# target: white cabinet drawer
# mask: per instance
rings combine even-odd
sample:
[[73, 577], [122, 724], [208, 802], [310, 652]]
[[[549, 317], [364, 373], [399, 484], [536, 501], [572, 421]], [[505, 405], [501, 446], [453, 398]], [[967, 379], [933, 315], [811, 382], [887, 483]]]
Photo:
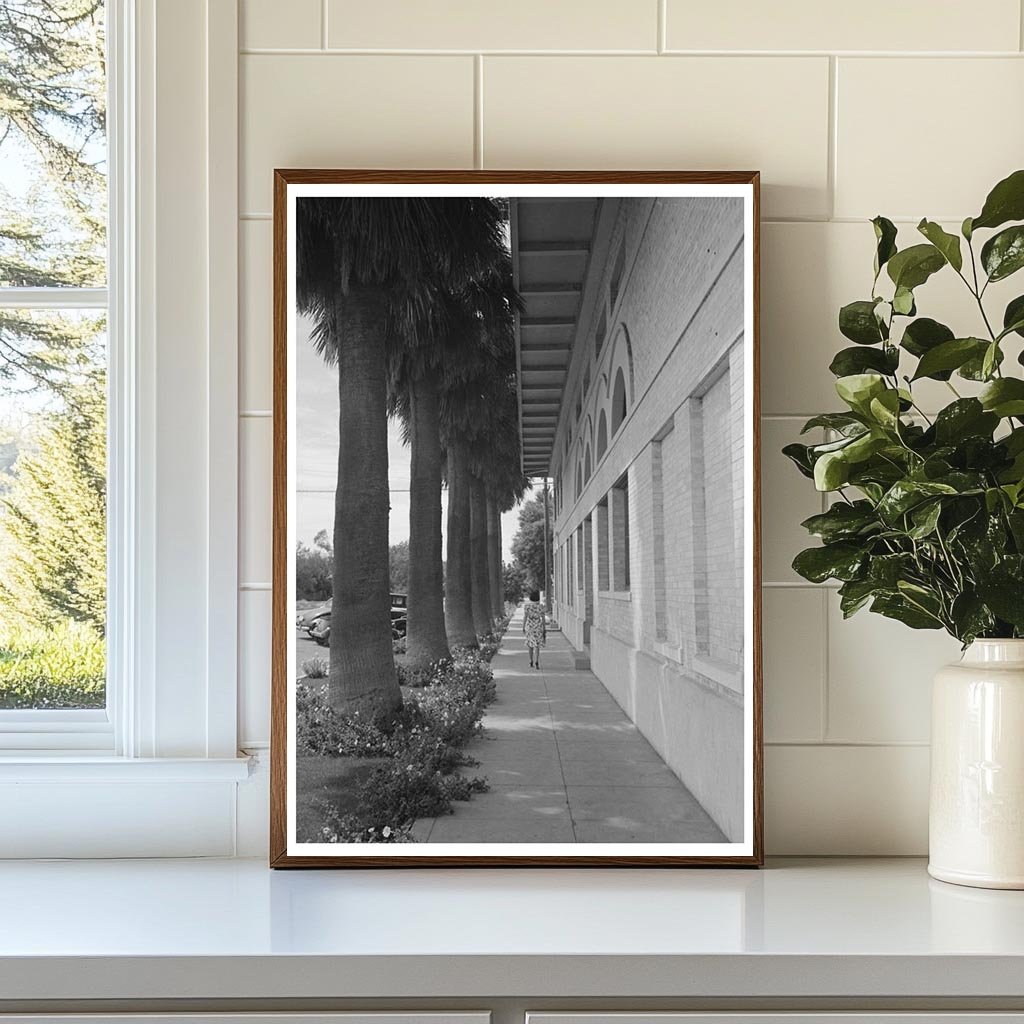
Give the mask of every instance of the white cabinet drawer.
[[607, 1013], [531, 1012], [527, 1014], [526, 1024], [1024, 1024], [1024, 1013], [1010, 1012], [906, 1012], [902, 1013], [882, 1012], [790, 1012], [773, 1013], [655, 1012], [643, 1013], [611, 1012]]

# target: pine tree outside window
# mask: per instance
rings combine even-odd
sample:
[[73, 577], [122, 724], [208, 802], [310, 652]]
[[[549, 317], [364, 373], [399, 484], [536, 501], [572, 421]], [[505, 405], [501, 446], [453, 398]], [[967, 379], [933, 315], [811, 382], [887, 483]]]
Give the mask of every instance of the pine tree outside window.
[[86, 732], [74, 745], [103, 747], [110, 733], [107, 685], [108, 188], [106, 4], [101, 0], [4, 0], [0, 5], [0, 288], [0, 746], [29, 746], [40, 725]]

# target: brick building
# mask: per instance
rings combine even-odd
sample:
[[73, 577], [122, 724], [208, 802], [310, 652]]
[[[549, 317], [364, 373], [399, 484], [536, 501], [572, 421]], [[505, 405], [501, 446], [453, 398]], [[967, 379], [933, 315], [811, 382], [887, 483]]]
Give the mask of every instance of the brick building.
[[744, 727], [747, 597], [752, 591], [744, 525], [750, 493], [744, 454], [745, 408], [744, 203], [740, 196], [632, 197], [599, 199], [520, 199], [513, 202], [513, 252], [525, 309], [520, 326], [521, 394], [525, 469], [534, 476], [550, 476], [553, 501], [553, 615], [574, 647], [589, 656], [593, 671], [732, 842], [744, 839], [744, 786], [750, 770]]

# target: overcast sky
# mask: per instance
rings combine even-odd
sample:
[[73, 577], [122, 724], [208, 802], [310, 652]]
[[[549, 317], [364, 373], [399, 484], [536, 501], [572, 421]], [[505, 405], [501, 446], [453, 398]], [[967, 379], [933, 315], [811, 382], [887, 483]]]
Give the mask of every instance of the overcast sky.
[[[325, 364], [309, 340], [310, 323], [305, 317], [297, 317], [296, 383], [297, 397], [297, 539], [308, 544], [321, 529], [333, 532], [334, 493], [337, 476], [338, 427], [338, 389], [336, 368]], [[389, 522], [390, 543], [396, 543], [409, 538], [409, 505], [410, 451], [402, 442], [400, 424], [390, 420], [388, 434], [391, 510]], [[517, 528], [517, 508], [502, 515], [503, 559], [511, 561], [510, 545]], [[446, 509], [447, 491], [442, 491], [442, 510]]]

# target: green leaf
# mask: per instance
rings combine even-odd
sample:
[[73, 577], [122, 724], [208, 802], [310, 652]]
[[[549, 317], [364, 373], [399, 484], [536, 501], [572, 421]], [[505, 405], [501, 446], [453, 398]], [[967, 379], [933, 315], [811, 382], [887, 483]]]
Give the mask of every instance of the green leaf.
[[974, 219], [969, 217], [964, 219], [961, 226], [961, 232], [964, 238], [969, 241], [971, 240], [973, 232], [972, 224]]
[[872, 603], [871, 610], [888, 618], [897, 620], [913, 629], [937, 629], [944, 628], [941, 620], [913, 605], [901, 596], [885, 596], [877, 596]]
[[875, 421], [888, 430], [894, 430], [898, 427], [900, 406], [900, 395], [897, 390], [889, 389], [871, 400], [869, 407], [870, 412]]
[[910, 516], [913, 526], [908, 532], [909, 536], [915, 540], [923, 540], [935, 531], [942, 509], [941, 501], [935, 500], [923, 504], [914, 509]]
[[840, 606], [844, 619], [848, 618], [864, 607], [870, 598], [880, 591], [877, 584], [870, 580], [855, 580], [844, 583], [839, 589]]
[[[989, 346], [986, 342], [985, 350], [970, 358], [957, 370], [957, 374], [964, 379], [982, 382], [990, 379], [994, 370], [985, 372], [985, 358], [989, 353]], [[997, 347], [992, 354], [995, 368], [1003, 362], [1004, 353]]]
[[1024, 629], [1024, 587], [1018, 579], [1012, 579], [999, 575], [980, 582], [977, 587], [978, 595], [997, 617], [1019, 628]]
[[983, 358], [988, 343], [976, 338], [956, 338], [944, 342], [925, 352], [921, 358], [912, 379], [930, 378], [941, 379], [938, 375], [945, 371], [956, 370], [973, 357]]
[[785, 446], [782, 450], [782, 454], [793, 462], [804, 477], [813, 478], [814, 474], [813, 462], [810, 456], [810, 450], [808, 446], [797, 443], [792, 443]]
[[876, 249], [874, 267], [876, 279], [882, 268], [897, 251], [895, 241], [897, 234], [897, 229], [893, 223], [882, 215], [873, 218], [872, 223], [876, 238]]
[[944, 256], [932, 244], [919, 244], [897, 252], [887, 263], [887, 273], [897, 288], [912, 290], [927, 281], [930, 276], [942, 268], [946, 263]]
[[900, 517], [925, 501], [938, 496], [958, 493], [957, 488], [949, 484], [932, 481], [916, 481], [908, 478], [897, 481], [889, 488], [877, 506], [877, 513], [890, 525], [896, 525]]
[[838, 323], [840, 332], [848, 339], [858, 344], [865, 345], [876, 344], [887, 339], [887, 332], [875, 315], [876, 300], [858, 300], [840, 308]]
[[945, 260], [959, 272], [962, 268], [962, 257], [959, 238], [953, 234], [947, 233], [938, 223], [922, 219], [918, 226], [918, 231], [922, 233], [935, 247], [941, 253]]
[[913, 355], [919, 357], [944, 342], [954, 339], [955, 335], [948, 327], [932, 319], [922, 316], [906, 326], [900, 343], [902, 347]]
[[856, 411], [864, 414], [872, 399], [887, 389], [883, 378], [876, 374], [866, 373], [847, 376], [838, 379], [835, 384], [838, 395]]
[[844, 458], [841, 451], [826, 453], [815, 461], [813, 475], [816, 489], [824, 492], [836, 490], [844, 485], [849, 477], [850, 465]]
[[[801, 435], [815, 428], [823, 428], [836, 430], [843, 433], [865, 426], [860, 418], [848, 413], [827, 413], [813, 417], [806, 422], [802, 428]], [[860, 433], [860, 429], [856, 429], [855, 433]]]
[[1017, 225], [1006, 229], [988, 240], [982, 248], [981, 262], [990, 281], [1002, 280], [1024, 267], [1024, 225]]
[[826, 512], [810, 517], [801, 523], [804, 528], [827, 544], [850, 538], [879, 529], [879, 522], [869, 501], [857, 501], [853, 503], [836, 502]]
[[910, 553], [898, 553], [877, 555], [872, 558], [869, 566], [868, 579], [874, 582], [876, 586], [891, 590], [895, 590], [901, 578], [908, 572], [913, 560]]
[[935, 437], [940, 445], [953, 444], [972, 436], [985, 436], [990, 437], [998, 424], [998, 416], [987, 412], [977, 398], [964, 398], [952, 402], [938, 413], [934, 421]]
[[1024, 415], [1024, 381], [1019, 378], [1005, 377], [991, 382], [982, 392], [979, 397], [983, 408], [1001, 418]]
[[1004, 332], [1007, 333], [1013, 331], [1024, 338], [1024, 294], [1010, 301], [1007, 306], [1004, 312], [1003, 321]]
[[997, 341], [993, 341], [986, 348], [982, 361], [981, 371], [983, 379], [990, 379], [996, 367], [1001, 361], [1001, 352]]
[[995, 623], [992, 613], [977, 595], [971, 592], [962, 592], [955, 597], [949, 614], [956, 629], [956, 637], [965, 644], [994, 629]]
[[861, 373], [872, 370], [891, 376], [897, 371], [899, 363], [899, 352], [895, 346], [886, 346], [882, 349], [862, 347], [851, 347], [840, 350], [833, 359], [829, 367], [830, 371], [837, 377], [842, 377]]
[[892, 308], [895, 313], [904, 316], [913, 316], [916, 312], [916, 308], [913, 291], [903, 286], [899, 286], [895, 291], [892, 303]]
[[846, 542], [841, 542], [803, 550], [793, 560], [792, 567], [802, 577], [818, 584], [830, 578], [841, 580], [855, 579], [864, 564], [866, 556], [859, 545]]
[[1024, 219], [1024, 170], [1017, 170], [994, 186], [986, 198], [981, 213], [970, 221], [970, 226], [967, 230], [971, 232], [979, 228], [995, 228], [1008, 221]]

